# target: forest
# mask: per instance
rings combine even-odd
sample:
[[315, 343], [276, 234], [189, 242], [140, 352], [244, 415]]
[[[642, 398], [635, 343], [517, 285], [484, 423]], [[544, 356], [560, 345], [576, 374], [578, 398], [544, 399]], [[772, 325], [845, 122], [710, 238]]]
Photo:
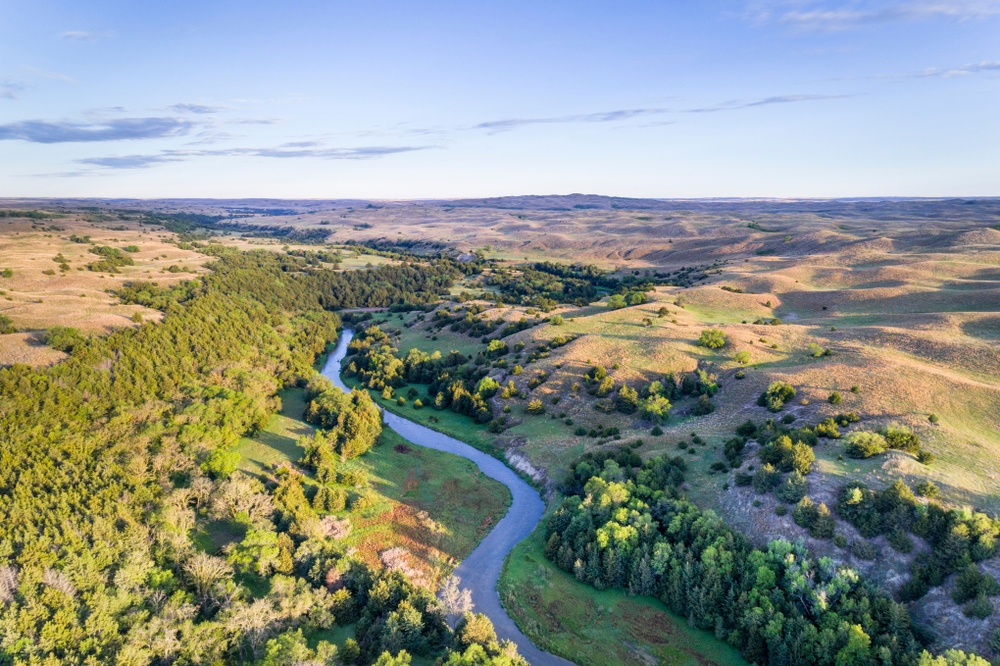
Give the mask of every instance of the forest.
[[[50, 331], [46, 338], [69, 353], [69, 358], [47, 369], [13, 365], [0, 373], [0, 664], [405, 664], [412, 655], [436, 656], [448, 664], [524, 664], [511, 645], [498, 642], [485, 616], [460, 616], [454, 632], [447, 624], [449, 609], [397, 571], [373, 570], [350, 556], [336, 541], [337, 522], [329, 513], [332, 492], [305, 488], [301, 472], [283, 466], [261, 480], [235, 471], [233, 444], [265, 426], [278, 405], [278, 388], [311, 385], [309, 416], [321, 425], [318, 438], [343, 458], [362, 454], [378, 441], [381, 424], [366, 392], [345, 396], [315, 381], [314, 363], [335, 337], [341, 321], [330, 309], [429, 301], [453, 279], [449, 268], [397, 266], [344, 274], [312, 269], [302, 257], [220, 251], [211, 275], [168, 288], [141, 281], [120, 289], [120, 299], [161, 309], [163, 319], [90, 339], [67, 327]], [[213, 521], [235, 526], [243, 536], [220, 556], [206, 553], [197, 545], [196, 531]], [[354, 626], [354, 637], [338, 644], [313, 638], [336, 625]]]

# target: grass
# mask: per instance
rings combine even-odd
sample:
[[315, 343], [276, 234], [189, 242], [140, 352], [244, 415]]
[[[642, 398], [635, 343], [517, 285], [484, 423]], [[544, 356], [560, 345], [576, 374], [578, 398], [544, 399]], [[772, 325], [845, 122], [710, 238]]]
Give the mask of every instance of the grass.
[[661, 602], [650, 598], [632, 597], [619, 590], [600, 591], [579, 582], [547, 561], [542, 554], [542, 529], [536, 529], [531, 536], [516, 547], [508, 557], [498, 587], [502, 600], [519, 627], [540, 647], [571, 660], [582, 666], [647, 666], [652, 663], [686, 666], [746, 666], [745, 662], [734, 648], [715, 638], [713, 634], [689, 627], [686, 621], [670, 612]]

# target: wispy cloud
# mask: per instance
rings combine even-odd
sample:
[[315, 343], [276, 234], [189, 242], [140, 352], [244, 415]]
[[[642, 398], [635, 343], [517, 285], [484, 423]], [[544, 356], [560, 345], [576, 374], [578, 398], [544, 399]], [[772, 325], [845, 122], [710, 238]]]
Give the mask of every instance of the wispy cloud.
[[873, 78], [947, 78], [980, 74], [1000, 74], [1000, 61], [983, 61], [979, 63], [973, 63], [951, 68], [929, 68], [916, 72], [906, 74], [890, 75], [879, 75]]
[[38, 120], [30, 120], [0, 125], [0, 140], [20, 140], [36, 143], [50, 144], [55, 143], [112, 141], [161, 138], [188, 134], [196, 124], [183, 118], [161, 117], [157, 118], [127, 118], [96, 121], [89, 123], [57, 122]]
[[97, 166], [109, 169], [142, 169], [166, 163], [183, 161], [206, 157], [259, 157], [285, 159], [300, 158], [307, 158], [337, 160], [363, 160], [379, 158], [395, 154], [431, 149], [435, 146], [378, 146], [328, 149], [292, 148], [294, 143], [275, 148], [236, 148], [209, 150], [205, 149], [187, 149], [165, 150], [155, 154], [117, 155], [77, 159], [77, 163]]
[[109, 38], [113, 37], [115, 34], [109, 31], [100, 33], [87, 31], [66, 31], [59, 34], [62, 38], [75, 41], [96, 41], [100, 39]]
[[77, 159], [76, 163], [93, 165], [113, 169], [141, 169], [164, 163], [181, 161], [181, 158], [161, 155], [126, 155], [124, 156], [112, 156]]
[[61, 81], [69, 83], [77, 83], [76, 80], [66, 75], [44, 71], [34, 67], [22, 65], [20, 69], [24, 72], [30, 75], [42, 78]]
[[168, 108], [178, 113], [207, 114], [217, 113], [226, 109], [224, 106], [219, 106], [205, 105], [193, 103], [177, 103]]
[[836, 31], [883, 23], [937, 20], [969, 21], [989, 19], [1000, 16], [1000, 0], [906, 0], [902, 1], [866, 0], [847, 2], [840, 1], [785, 0], [767, 2], [756, 2], [749, 5], [744, 16], [754, 22], [784, 24], [799, 30], [812, 31]]
[[322, 142], [318, 141], [296, 141], [284, 143], [279, 147], [283, 148], [306, 148], [313, 147], [321, 145]]
[[475, 125], [470, 129], [484, 129], [489, 130], [493, 133], [509, 130], [522, 126], [542, 124], [587, 123], [601, 123], [626, 120], [637, 117], [670, 113], [673, 109], [661, 108], [647, 108], [645, 109], [628, 109], [586, 114], [579, 114], [537, 118], [521, 118], [505, 119], [483, 122]]
[[283, 118], [275, 117], [264, 117], [258, 118], [249, 117], [245, 118], [240, 118], [226, 119], [225, 122], [229, 124], [252, 125], [270, 125], [282, 122]]
[[801, 95], [790, 95], [770, 97], [752, 101], [737, 100], [707, 107], [685, 109], [684, 113], [706, 113], [744, 109], [770, 105], [794, 103], [799, 102], [847, 98], [855, 95], [834, 95], [805, 94]]
[[21, 93], [25, 88], [24, 84], [14, 81], [7, 80], [3, 81], [0, 81], [0, 99], [17, 99]]

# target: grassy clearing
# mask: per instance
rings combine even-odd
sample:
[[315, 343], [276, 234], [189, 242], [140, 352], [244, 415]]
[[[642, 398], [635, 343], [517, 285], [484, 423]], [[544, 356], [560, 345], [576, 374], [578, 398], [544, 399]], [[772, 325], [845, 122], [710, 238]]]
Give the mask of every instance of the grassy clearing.
[[600, 591], [580, 583], [548, 562], [542, 554], [542, 531], [537, 530], [513, 550], [506, 561], [498, 588], [505, 606], [520, 628], [540, 647], [569, 659], [582, 666], [647, 666], [652, 663], [686, 666], [742, 666], [746, 664], [738, 652], [706, 631], [690, 628], [685, 620], [671, 613], [657, 600], [630, 596], [619, 590]]

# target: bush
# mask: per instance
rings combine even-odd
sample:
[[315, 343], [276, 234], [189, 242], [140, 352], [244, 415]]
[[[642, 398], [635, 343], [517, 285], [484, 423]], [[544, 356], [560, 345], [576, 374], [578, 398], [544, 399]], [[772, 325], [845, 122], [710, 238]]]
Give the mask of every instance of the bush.
[[917, 455], [917, 459], [919, 463], [926, 465], [930, 465], [935, 459], [934, 454], [930, 452], [925, 450], [921, 450]]
[[658, 426], [654, 426], [650, 433], [653, 436], [661, 436], [664, 432], [660, 426], [656, 425]]
[[843, 399], [841, 394], [835, 391], [829, 395], [828, 400], [829, 404], [837, 405], [841, 404]]
[[719, 349], [726, 345], [726, 337], [724, 332], [720, 329], [709, 329], [703, 330], [698, 341], [698, 345], [712, 349]]
[[625, 384], [619, 389], [616, 401], [616, 407], [619, 412], [626, 414], [632, 414], [637, 411], [639, 404], [639, 399], [638, 392]]
[[564, 319], [561, 315], [553, 315], [550, 319], [550, 324], [554, 326], [562, 326], [564, 323]]
[[733, 360], [738, 363], [746, 365], [750, 361], [750, 357], [749, 352], [745, 351], [740, 351], [733, 356]]
[[586, 436], [588, 433], [587, 429], [581, 426], [579, 426], [575, 429], [574, 434], [577, 436]]
[[750, 486], [752, 482], [754, 477], [752, 475], [741, 472], [737, 472], [734, 476], [734, 484], [738, 487], [743, 487]]
[[939, 489], [932, 481], [926, 480], [917, 483], [914, 489], [916, 494], [916, 495], [927, 498], [933, 498], [939, 495]]
[[14, 325], [10, 317], [4, 314], [0, 314], [0, 334], [7, 334], [16, 333], [17, 329]]
[[782, 484], [777, 487], [774, 492], [776, 497], [783, 502], [791, 504], [795, 504], [805, 497], [808, 491], [808, 479], [797, 470], [787, 476]]
[[956, 586], [952, 593], [952, 599], [957, 604], [961, 604], [974, 598], [996, 596], [1000, 593], [1000, 586], [990, 574], [982, 573], [976, 564], [968, 564], [957, 577]]
[[132, 322], [136, 323], [140, 323], [143, 321], [143, 317], [141, 313], [142, 312], [137, 311], [132, 315], [131, 320]]
[[933, 424], [937, 424], [939, 421], [939, 417], [935, 414], [930, 414], [928, 418], [929, 422]]
[[990, 648], [996, 655], [1000, 655], [1000, 627], [994, 630], [990, 639]]
[[764, 464], [756, 472], [752, 478], [753, 487], [756, 493], [760, 494], [764, 494], [771, 491], [781, 483], [781, 473], [777, 471], [774, 467], [768, 464]]
[[833, 541], [836, 546], [840, 548], [845, 548], [847, 545], [847, 540], [845, 536], [841, 534], [834, 535]]
[[797, 503], [792, 512], [793, 521], [799, 526], [807, 529], [811, 528], [816, 518], [816, 507], [814, 502], [806, 495]]
[[771, 384], [766, 391], [762, 393], [758, 399], [758, 405], [767, 407], [771, 412], [777, 412], [784, 408], [785, 404], [796, 396], [796, 390], [789, 383], [782, 381], [776, 381]]
[[702, 416], [710, 414], [715, 411], [716, 405], [710, 400], [708, 396], [703, 394], [699, 398], [692, 410], [692, 414], [695, 416]]
[[891, 547], [898, 552], [907, 554], [913, 551], [914, 543], [905, 530], [897, 529], [889, 534], [888, 540]]
[[856, 540], [851, 542], [850, 549], [853, 555], [864, 560], [874, 560], [880, 556], [881, 552], [877, 545], [865, 540]]
[[535, 399], [529, 402], [526, 409], [527, 413], [534, 415], [540, 415], [545, 413], [545, 408], [541, 400]]
[[788, 512], [787, 505], [783, 504], [778, 504], [775, 508], [775, 514], [779, 516], [785, 516]]
[[72, 353], [73, 349], [85, 340], [84, 339], [78, 329], [70, 327], [54, 326], [47, 331], [44, 337], [44, 343], [55, 349], [68, 353]]
[[963, 614], [971, 618], [975, 618], [980, 620], [984, 620], [993, 614], [993, 608], [991, 603], [986, 596], [981, 595], [974, 600], [968, 603], [963, 609]]
[[418, 410], [422, 408], [424, 406], [421, 400], [417, 399], [412, 404], [413, 409]]
[[400, 396], [396, 400], [396, 404], [399, 406], [404, 406], [406, 401], [405, 398]]
[[886, 447], [907, 452], [905, 453], [916, 454], [920, 451], [920, 439], [907, 428], [902, 426], [892, 425], [885, 429], [883, 433], [886, 443]]
[[886, 443], [884, 438], [877, 433], [865, 431], [859, 431], [850, 436], [845, 452], [849, 457], [857, 459], [865, 459], [883, 453], [886, 448]]

